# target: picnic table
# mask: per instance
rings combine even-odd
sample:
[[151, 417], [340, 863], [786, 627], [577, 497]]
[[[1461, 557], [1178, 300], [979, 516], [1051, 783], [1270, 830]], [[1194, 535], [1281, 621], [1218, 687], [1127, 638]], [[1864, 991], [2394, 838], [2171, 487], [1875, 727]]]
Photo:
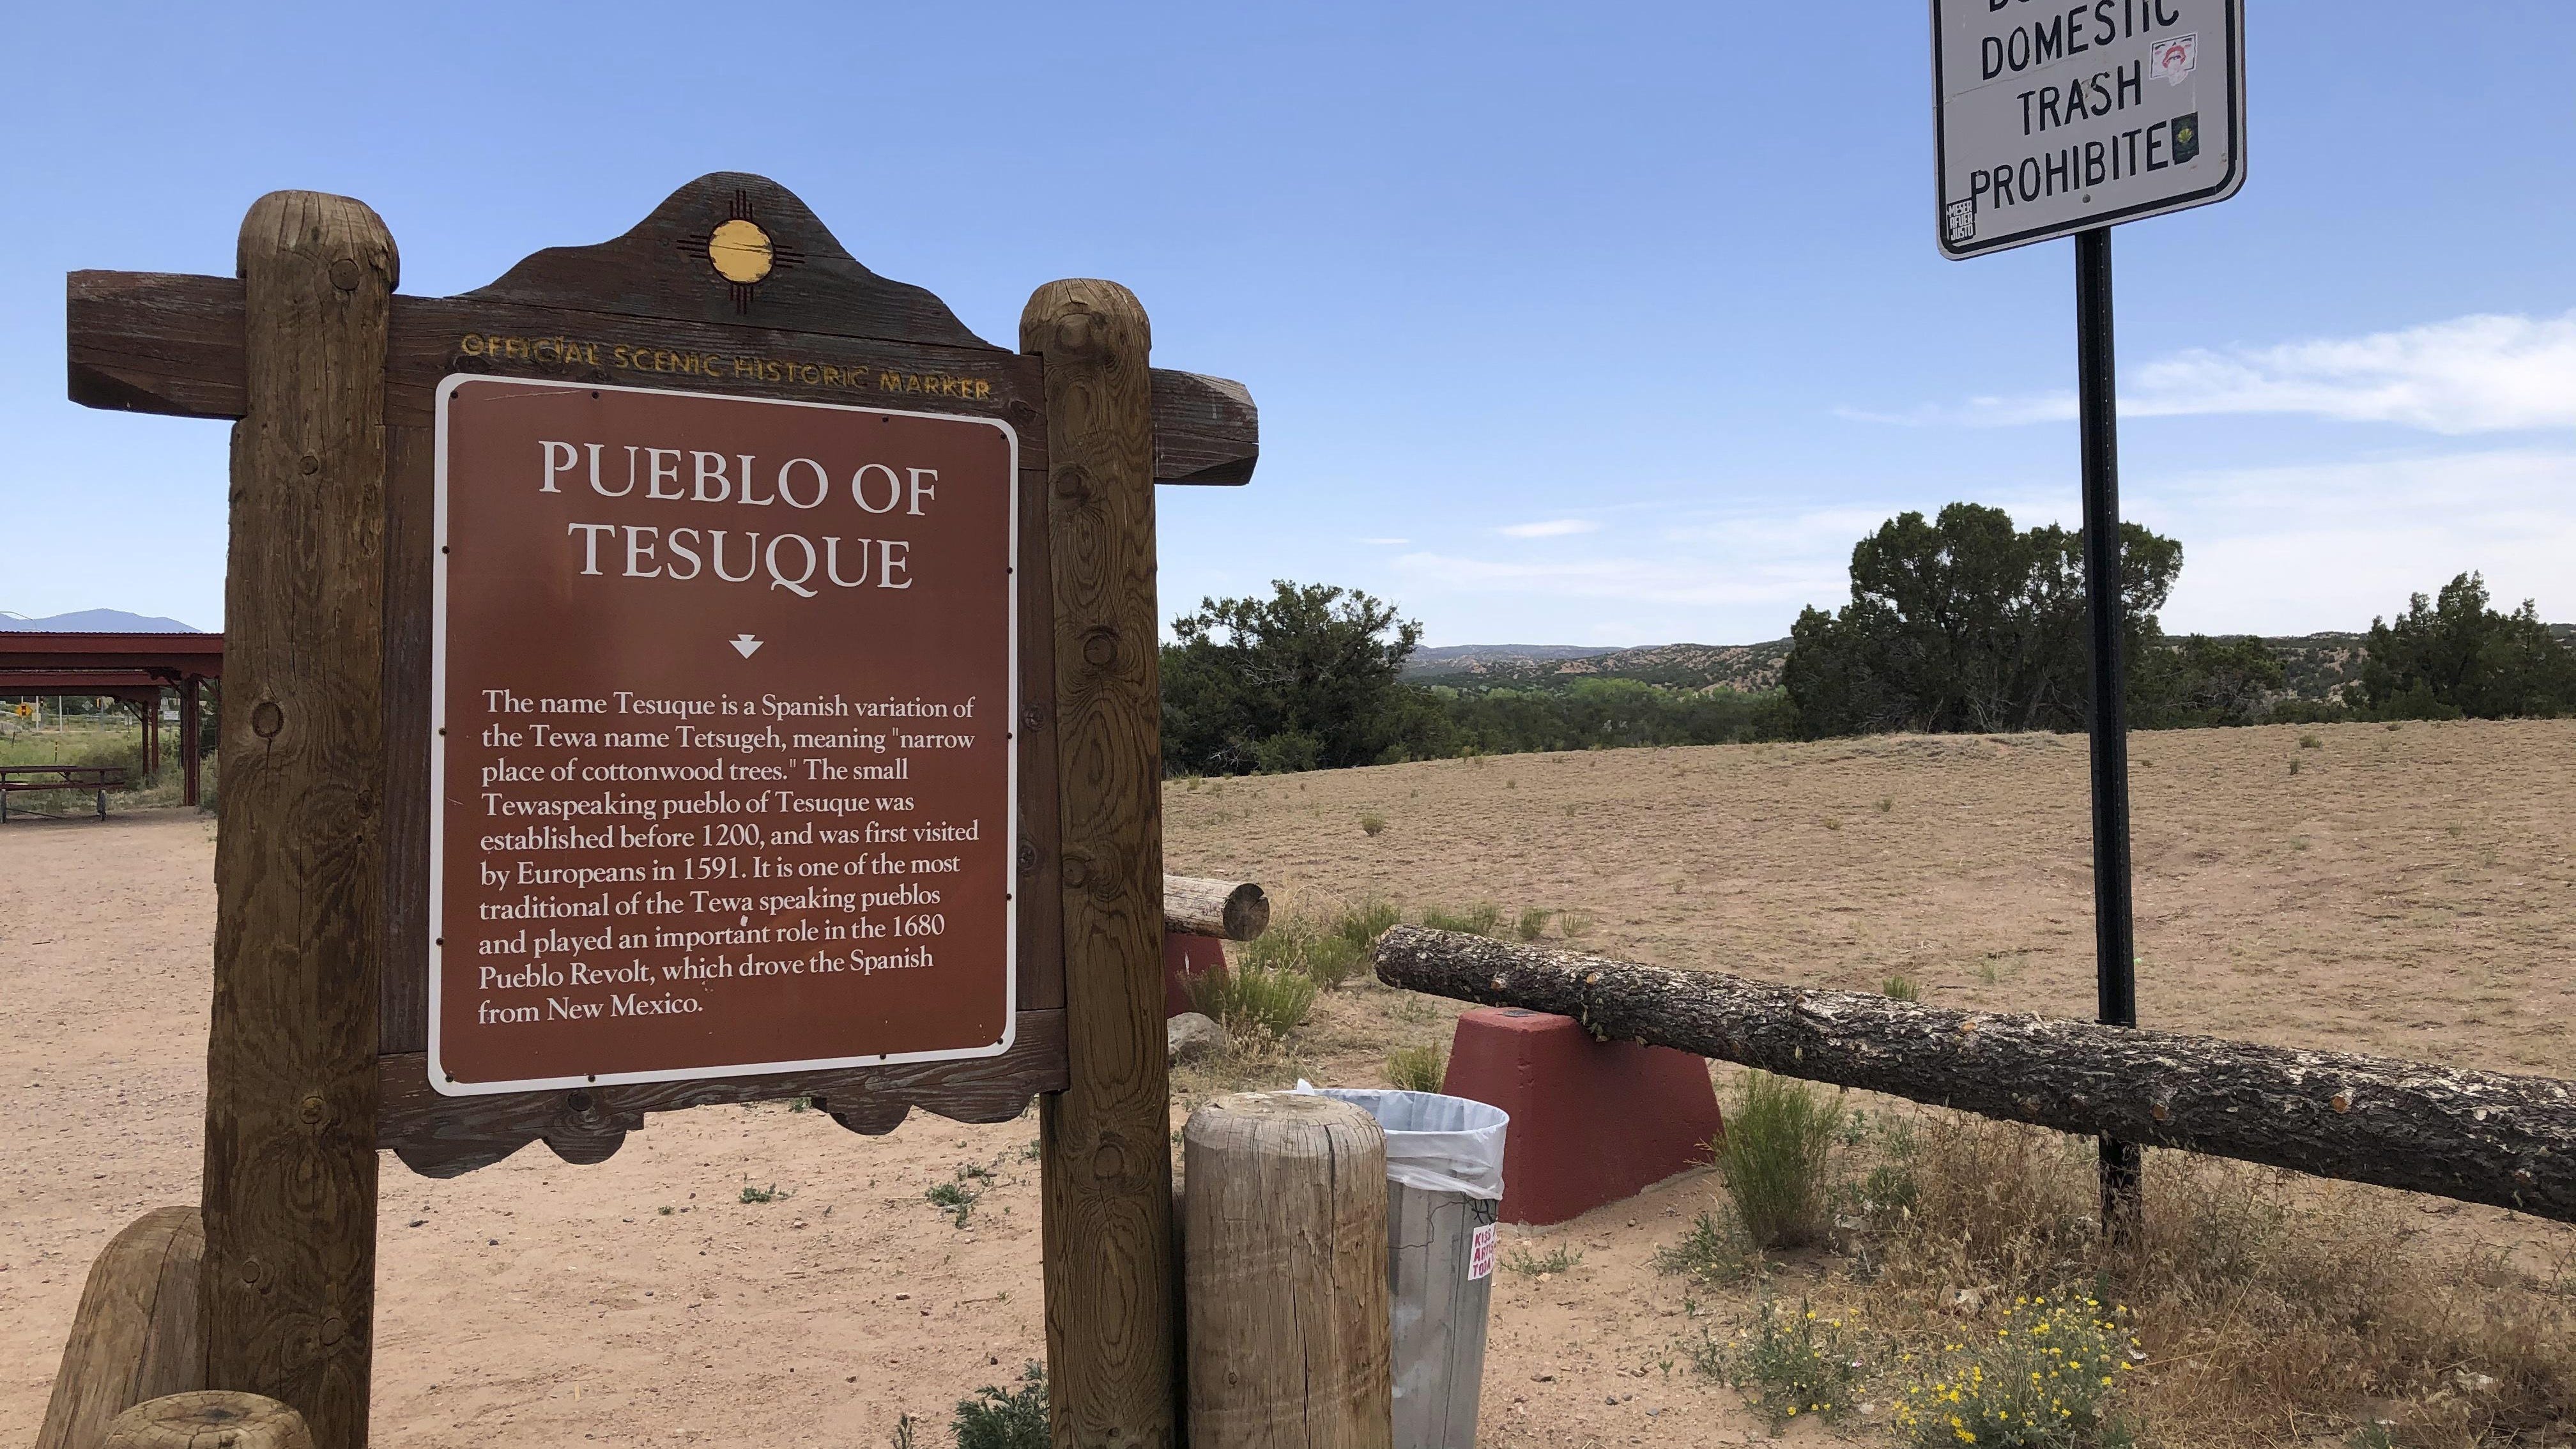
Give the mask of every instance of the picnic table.
[[[9, 796], [14, 793], [83, 790], [94, 791], [97, 819], [106, 820], [106, 791], [111, 788], [121, 788], [127, 783], [123, 766], [74, 765], [0, 765], [0, 824], [9, 819]], [[20, 814], [50, 819], [63, 818], [21, 808]]]

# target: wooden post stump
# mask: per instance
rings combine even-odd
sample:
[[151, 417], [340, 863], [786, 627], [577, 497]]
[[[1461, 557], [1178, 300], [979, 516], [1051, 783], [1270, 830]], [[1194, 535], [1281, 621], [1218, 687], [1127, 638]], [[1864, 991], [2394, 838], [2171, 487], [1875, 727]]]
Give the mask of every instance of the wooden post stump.
[[315, 1442], [302, 1416], [289, 1406], [259, 1395], [228, 1391], [192, 1391], [138, 1403], [117, 1417], [108, 1432], [101, 1449], [315, 1449]]
[[1194, 1111], [1184, 1131], [1188, 1418], [1192, 1449], [1390, 1449], [1392, 1402], [1385, 1138], [1375, 1119], [1358, 1106], [1319, 1095], [1271, 1093], [1222, 1096]]
[[35, 1449], [92, 1449], [118, 1414], [143, 1401], [196, 1389], [203, 1384], [204, 1353], [198, 1330], [198, 1296], [204, 1236], [196, 1206], [173, 1206], [149, 1211], [110, 1240], [89, 1271]]

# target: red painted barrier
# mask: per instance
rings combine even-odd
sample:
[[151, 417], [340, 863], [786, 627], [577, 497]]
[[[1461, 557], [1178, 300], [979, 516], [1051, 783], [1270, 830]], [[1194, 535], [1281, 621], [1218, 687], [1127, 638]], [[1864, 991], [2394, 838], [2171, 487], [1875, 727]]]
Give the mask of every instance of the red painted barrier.
[[1711, 1157], [1709, 1143], [1722, 1132], [1722, 1120], [1705, 1059], [1687, 1053], [1625, 1041], [1596, 1042], [1571, 1018], [1513, 1008], [1477, 1008], [1458, 1019], [1443, 1093], [1492, 1104], [1509, 1114], [1500, 1220], [1526, 1224], [1555, 1224], [1630, 1195]]
[[1189, 980], [1210, 971], [1223, 974], [1226, 969], [1222, 938], [1166, 931], [1164, 938], [1164, 978], [1167, 1018], [1196, 1009], [1190, 990]]

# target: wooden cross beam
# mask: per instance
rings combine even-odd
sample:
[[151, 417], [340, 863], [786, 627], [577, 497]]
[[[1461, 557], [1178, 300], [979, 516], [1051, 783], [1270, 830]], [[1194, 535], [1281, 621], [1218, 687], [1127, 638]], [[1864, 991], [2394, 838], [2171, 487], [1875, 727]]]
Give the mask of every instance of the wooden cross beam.
[[[492, 304], [472, 294], [458, 298], [391, 298], [387, 423], [427, 426], [436, 381], [452, 372], [504, 371], [515, 361], [540, 374], [720, 392], [747, 383], [766, 396], [806, 394], [815, 400], [870, 404], [933, 402], [976, 399], [975, 386], [995, 361], [950, 348], [899, 347], [856, 369], [826, 357], [798, 358], [777, 332], [737, 325], [675, 328], [663, 318], [646, 334], [627, 320], [529, 310], [498, 318]], [[238, 279], [181, 274], [74, 271], [67, 285], [68, 391], [72, 401], [98, 409], [237, 421], [245, 414], [244, 285]], [[1150, 372], [1156, 483], [1237, 486], [1250, 481], [1259, 453], [1257, 409], [1243, 383], [1157, 367]]]

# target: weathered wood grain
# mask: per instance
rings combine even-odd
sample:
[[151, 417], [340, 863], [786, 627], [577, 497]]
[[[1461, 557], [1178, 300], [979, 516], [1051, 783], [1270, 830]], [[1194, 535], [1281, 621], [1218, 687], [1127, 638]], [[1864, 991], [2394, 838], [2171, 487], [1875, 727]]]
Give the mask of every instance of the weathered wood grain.
[[[1013, 728], [1019, 750], [1020, 832], [1014, 887], [1018, 934], [1018, 991], [1021, 1010], [1060, 1010], [1065, 1004], [1063, 916], [1055, 702], [1056, 691], [1049, 491], [1043, 465], [1021, 470], [1018, 593], [1020, 712]], [[1013, 423], [1025, 437], [1045, 433], [1041, 398]]]
[[241, 228], [247, 413], [234, 433], [220, 756], [222, 799], [203, 1195], [206, 1247], [200, 1304], [207, 1382], [278, 1398], [302, 1411], [323, 1449], [358, 1449], [367, 1439], [374, 1274], [377, 1013], [385, 763], [382, 732], [386, 323], [398, 258], [382, 222], [361, 202], [313, 193], [277, 192], [258, 200]]
[[1249, 483], [1258, 459], [1258, 413], [1247, 386], [1233, 380], [1157, 368], [1152, 374], [1152, 406], [1154, 422], [1154, 475], [1158, 483], [1231, 486]]
[[1163, 881], [1163, 918], [1165, 931], [1218, 937], [1225, 940], [1248, 941], [1263, 935], [1269, 923], [1270, 905], [1262, 886], [1250, 881], [1239, 882], [1165, 874]]
[[1060, 280], [1037, 289], [1021, 318], [1021, 349], [1045, 359], [1064, 947], [1070, 1085], [1042, 1100], [1043, 1236], [1053, 1438], [1059, 1449], [1174, 1445], [1171, 1178], [1162, 968], [1159, 706], [1148, 318], [1132, 293], [1112, 282]]
[[1316, 1095], [1247, 1093], [1221, 1097], [1194, 1110], [1184, 1130], [1189, 1436], [1193, 1449], [1389, 1449], [1392, 1444], [1386, 1149], [1384, 1134], [1371, 1114], [1354, 1104]]
[[2081, 1021], [1936, 1009], [1865, 993], [1803, 989], [1719, 973], [1671, 970], [1403, 926], [1381, 936], [1374, 957], [1384, 983], [1457, 999], [1571, 1015], [1600, 1037], [1641, 1041], [1801, 1077], [2069, 1132], [2201, 1153], [2519, 1210], [2559, 1221], [2576, 1221], [2576, 1083], [2341, 1053], [2306, 1051]]
[[[428, 425], [438, 381], [452, 373], [540, 376], [584, 381], [1009, 416], [1013, 402], [1037, 402], [1039, 387], [1031, 360], [981, 347], [811, 333], [742, 321], [712, 322], [571, 309], [476, 295], [465, 298], [393, 298], [388, 423]], [[68, 275], [67, 355], [70, 399], [94, 407], [202, 418], [237, 418], [242, 415], [241, 282], [227, 278], [82, 270]], [[1249, 482], [1258, 458], [1258, 413], [1242, 383], [1157, 368], [1151, 373], [1155, 478], [1161, 483], [1233, 485]], [[986, 382], [989, 395], [922, 392], [923, 380]], [[1043, 428], [1023, 427], [1023, 463], [1043, 467]], [[822, 380], [826, 364], [842, 379], [855, 368], [868, 379], [865, 388]], [[721, 358], [716, 372], [680, 370], [686, 358]], [[795, 374], [767, 375], [770, 361], [800, 364]], [[760, 376], [736, 373], [736, 359], [762, 364]], [[887, 373], [900, 380], [894, 392], [877, 385]], [[493, 338], [503, 343], [498, 353], [481, 350]]]
[[428, 895], [430, 719], [431, 586], [434, 542], [434, 434], [426, 425], [387, 427], [383, 667], [384, 745], [387, 771], [384, 782], [383, 967], [379, 980], [379, 1053], [425, 1051], [427, 1041]]
[[428, 1081], [425, 1052], [389, 1053], [380, 1059], [379, 1145], [393, 1151], [413, 1170], [432, 1177], [452, 1177], [499, 1161], [533, 1141], [542, 1140], [559, 1156], [576, 1164], [603, 1160], [621, 1147], [626, 1133], [644, 1128], [647, 1114], [704, 1105], [807, 1098], [855, 1131], [890, 1131], [915, 1107], [955, 1120], [984, 1123], [1008, 1121], [1022, 1114], [1036, 1094], [1063, 1090], [1066, 1080], [1063, 1011], [1020, 1011], [1012, 1050], [998, 1057], [779, 1074], [714, 1081], [599, 1085], [569, 1090], [459, 1097], [440, 1095]]
[[116, 1417], [139, 1402], [203, 1387], [204, 1355], [198, 1335], [198, 1300], [204, 1238], [198, 1207], [176, 1206], [152, 1210], [118, 1233], [96, 1259], [85, 1282], [35, 1449], [91, 1449], [103, 1440]]
[[116, 1419], [101, 1442], [101, 1449], [315, 1449], [316, 1441], [304, 1418], [288, 1405], [260, 1395], [231, 1391], [192, 1391], [150, 1400], [133, 1406]]

